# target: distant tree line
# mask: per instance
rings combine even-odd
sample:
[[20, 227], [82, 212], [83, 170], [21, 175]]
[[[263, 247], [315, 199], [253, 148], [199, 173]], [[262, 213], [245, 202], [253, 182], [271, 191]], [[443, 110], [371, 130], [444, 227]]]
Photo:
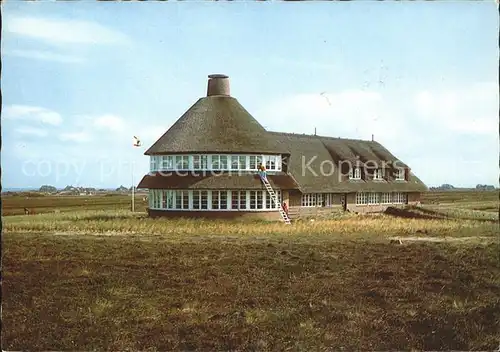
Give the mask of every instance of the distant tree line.
[[478, 184], [477, 186], [476, 184], [476, 189], [479, 190], [495, 190], [495, 187], [492, 185], [484, 185]]
[[491, 185], [487, 185], [477, 184], [475, 188], [457, 188], [450, 184], [442, 184], [441, 186], [433, 187], [428, 188], [431, 190], [448, 190], [467, 189], [486, 190], [494, 190], [496, 189], [495, 186]]
[[[87, 193], [104, 192], [108, 192], [109, 190], [102, 189], [98, 189], [91, 187], [77, 187], [69, 185], [59, 191], [55, 186], [49, 185], [44, 185], [39, 188], [38, 192], [43, 193], [47, 193], [51, 194], [56, 193]], [[132, 191], [132, 187], [128, 188], [122, 185], [114, 190], [115, 192], [126, 193]], [[134, 191], [138, 191], [136, 187], [134, 187]]]

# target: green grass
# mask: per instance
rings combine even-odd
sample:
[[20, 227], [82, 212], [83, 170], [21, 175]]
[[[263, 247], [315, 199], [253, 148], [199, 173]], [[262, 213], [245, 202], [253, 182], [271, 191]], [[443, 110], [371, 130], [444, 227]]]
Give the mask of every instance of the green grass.
[[[2, 299], [2, 350], [115, 350], [120, 351], [217, 350], [493, 350], [500, 345], [500, 245], [498, 237], [498, 214], [477, 209], [475, 203], [493, 202], [482, 194], [462, 196], [459, 206], [448, 206], [450, 196], [447, 191], [441, 200], [400, 211], [394, 215], [361, 215], [345, 214], [332, 219], [299, 221], [287, 226], [280, 223], [229, 221], [148, 219], [143, 212], [134, 214], [127, 210], [127, 198], [103, 197], [91, 207], [81, 203], [86, 197], [39, 203], [48, 212], [35, 215], [12, 215], [3, 218]], [[414, 236], [450, 240], [445, 243], [413, 242]], [[23, 199], [11, 199], [8, 209], [23, 209]], [[389, 242], [395, 236], [405, 239], [402, 244]], [[67, 212], [53, 213], [58, 208], [67, 208]]]
[[[33, 210], [38, 214], [42, 213], [65, 212], [71, 212], [85, 210], [112, 210], [114, 211], [131, 209], [131, 195], [113, 194], [107, 195], [83, 196], [63, 196], [43, 195], [21, 196], [18, 195], [2, 196], [2, 216], [20, 215], [24, 215], [24, 207]], [[137, 195], [135, 199], [136, 210], [145, 211], [147, 203], [143, 201], [143, 195]]]
[[446, 203], [460, 203], [479, 202], [496, 203], [498, 210], [499, 194], [499, 190], [486, 191], [482, 191], [470, 190], [465, 191], [459, 190], [461, 191], [435, 191], [423, 192], [421, 202], [425, 204]]
[[274, 238], [218, 237], [187, 235], [183, 237], [155, 237], [113, 236], [103, 237], [8, 233], [4, 237], [2, 338], [4, 350], [154, 350], [286, 350], [315, 350], [328, 347], [334, 350], [411, 350], [491, 350], [497, 347], [500, 316], [500, 274], [498, 266], [499, 244], [461, 246], [424, 243], [401, 245], [351, 240], [334, 236], [329, 240], [304, 233], [305, 241], [300, 241], [298, 236]]

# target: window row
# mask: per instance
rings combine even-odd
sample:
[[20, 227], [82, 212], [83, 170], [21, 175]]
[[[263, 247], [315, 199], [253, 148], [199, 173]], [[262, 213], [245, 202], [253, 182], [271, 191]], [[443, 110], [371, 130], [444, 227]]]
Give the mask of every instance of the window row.
[[[361, 180], [361, 169], [358, 167], [354, 168], [351, 168], [349, 172], [349, 179], [354, 180]], [[383, 180], [384, 178], [385, 173], [383, 169], [376, 169], [373, 175], [373, 180]], [[399, 169], [394, 173], [395, 180], [400, 181], [404, 181], [405, 179], [405, 170], [403, 169]]]
[[356, 193], [356, 205], [377, 204], [407, 204], [407, 194], [405, 193], [394, 192], [390, 193], [385, 193], [368, 192], [364, 193]]
[[178, 210], [271, 210], [278, 209], [282, 203], [281, 192], [275, 191], [276, 197], [271, 197], [267, 191], [258, 190], [256, 191], [240, 191], [196, 190], [158, 190], [154, 189], [149, 191], [149, 206], [151, 209]]
[[266, 169], [270, 171], [281, 171], [282, 167], [282, 160], [280, 155], [226, 155], [197, 154], [193, 155], [172, 155], [150, 156], [150, 171], [179, 170], [257, 170], [260, 164], [265, 165]]
[[301, 200], [301, 206], [304, 207], [330, 207], [334, 205], [334, 200], [335, 194], [327, 193], [310, 193], [306, 194], [303, 194]]

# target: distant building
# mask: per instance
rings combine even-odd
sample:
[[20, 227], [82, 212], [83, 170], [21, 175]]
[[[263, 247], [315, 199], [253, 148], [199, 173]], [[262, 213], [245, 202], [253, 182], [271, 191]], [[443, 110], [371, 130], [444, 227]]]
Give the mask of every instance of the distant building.
[[[359, 212], [383, 211], [390, 205], [418, 204], [420, 193], [428, 189], [411, 171], [410, 167], [399, 160], [378, 142], [363, 140], [336, 138], [313, 135], [272, 132], [266, 130], [235, 98], [230, 96], [228, 76], [222, 75], [210, 75], [208, 83], [207, 96], [200, 99], [193, 105], [144, 153], [150, 157], [150, 173], [142, 178], [137, 188], [149, 189], [149, 216], [202, 216], [228, 218], [243, 216], [273, 219], [280, 219], [280, 204], [286, 203], [291, 218], [301, 215], [347, 210]], [[279, 204], [274, 203], [256, 171], [260, 162], [266, 166], [269, 184], [277, 195]]]

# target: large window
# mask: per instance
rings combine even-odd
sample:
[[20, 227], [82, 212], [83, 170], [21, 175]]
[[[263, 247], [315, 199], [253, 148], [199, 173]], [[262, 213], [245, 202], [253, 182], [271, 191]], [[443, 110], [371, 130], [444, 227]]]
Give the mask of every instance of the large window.
[[200, 210], [204, 210], [208, 209], [208, 192], [206, 191], [194, 190], [196, 191], [192, 191], [193, 197], [193, 209]]
[[168, 170], [173, 169], [174, 165], [174, 157], [172, 156], [161, 156], [162, 163], [161, 164], [161, 169], [164, 170]]
[[[172, 210], [206, 210], [223, 211], [232, 210], [236, 211], [241, 210], [276, 210], [278, 206], [271, 198], [269, 194], [266, 190], [239, 191], [201, 190], [154, 190], [149, 190], [149, 206], [151, 209]], [[278, 189], [275, 194], [280, 205], [282, 203], [281, 193]]]
[[228, 156], [226, 155], [213, 155], [212, 154], [211, 159], [212, 170], [228, 170]]
[[372, 193], [368, 193], [368, 204], [379, 204], [380, 202], [380, 198], [379, 193], [375, 193], [371, 192]]
[[245, 156], [237, 155], [232, 155], [231, 158], [231, 169], [234, 170], [242, 170], [246, 169], [246, 158]]
[[264, 209], [264, 204], [263, 200], [264, 196], [264, 192], [262, 191], [250, 191], [250, 204], [249, 208], [252, 209]]
[[232, 170], [257, 170], [260, 163], [263, 163], [268, 171], [281, 171], [282, 167], [282, 160], [281, 155], [236, 155], [214, 154], [210, 155], [206, 154], [195, 154], [191, 155], [172, 155], [150, 156], [150, 171], [169, 170]]
[[208, 156], [206, 155], [193, 155], [193, 169], [196, 170], [206, 170], [208, 167]]
[[166, 209], [170, 209], [174, 208], [174, 201], [173, 192], [171, 191], [164, 190], [162, 196], [162, 208]]
[[394, 192], [390, 193], [362, 192], [356, 194], [356, 205], [377, 204], [407, 204], [407, 193]]
[[258, 155], [253, 155], [249, 156], [249, 165], [250, 169], [255, 170], [257, 170], [259, 166], [262, 162], [262, 156]]
[[176, 155], [175, 158], [175, 169], [180, 170], [188, 170], [189, 168], [189, 156], [187, 155]]
[[388, 204], [392, 203], [392, 194], [390, 193], [382, 193], [381, 196], [381, 203], [384, 204]]
[[236, 191], [234, 190], [230, 192], [231, 194], [231, 209], [234, 210], [243, 210], [247, 209], [247, 196], [246, 198], [247, 191]]
[[359, 205], [363, 205], [368, 203], [368, 200], [367, 193], [357, 193], [356, 196], [356, 204]]
[[227, 191], [211, 191], [212, 197], [211, 204], [211, 209], [217, 210], [220, 209], [226, 209], [228, 208], [227, 203]]
[[158, 169], [158, 158], [156, 156], [152, 156], [151, 158], [150, 156], [150, 171], [157, 171]]
[[276, 170], [277, 168], [277, 163], [278, 161], [276, 156], [264, 156], [263, 160], [266, 168], [268, 170]]
[[149, 206], [154, 209], [158, 209], [161, 208], [161, 194], [159, 191], [155, 190], [149, 190]]
[[400, 204], [406, 204], [407, 202], [407, 194], [405, 193], [399, 193], [395, 192], [397, 193], [393, 193], [393, 203]]
[[318, 205], [317, 202], [317, 194], [303, 194], [301, 203], [302, 207], [314, 207]]
[[[264, 193], [265, 199], [265, 204], [266, 209], [277, 209], [282, 203], [281, 191], [275, 191], [275, 197], [271, 198], [271, 196], [268, 192]], [[276, 203], [276, 199], [278, 203], [277, 205]]]
[[331, 203], [331, 196], [332, 198], [331, 194], [316, 193], [313, 193], [309, 194], [304, 194], [302, 195], [301, 206], [304, 207], [318, 207], [331, 206], [331, 204], [327, 204], [329, 199]]

